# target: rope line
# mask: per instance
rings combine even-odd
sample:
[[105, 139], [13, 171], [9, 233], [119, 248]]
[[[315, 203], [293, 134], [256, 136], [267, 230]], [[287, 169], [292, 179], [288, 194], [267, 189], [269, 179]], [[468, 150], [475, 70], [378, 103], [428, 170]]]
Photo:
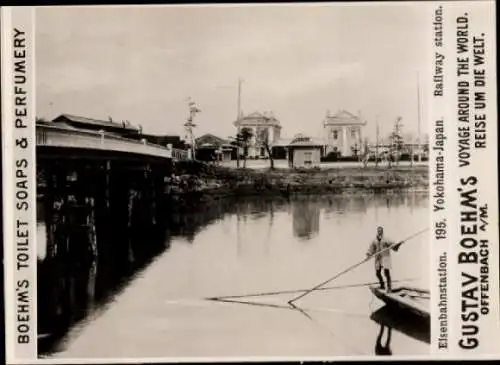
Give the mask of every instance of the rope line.
[[[306, 292], [310, 289], [291, 289], [289, 290], [285, 290], [265, 292], [250, 293], [248, 294], [234, 295], [226, 296], [212, 297], [204, 298], [207, 300], [211, 300], [239, 298], [252, 297], [268, 296], [272, 296], [284, 294], [296, 294]], [[338, 289], [351, 288], [362, 287], [379, 284], [376, 282], [369, 282], [367, 283], [353, 284], [349, 284], [334, 286], [324, 287], [316, 289], [319, 291], [334, 290]], [[395, 280], [392, 282], [404, 282], [417, 280], [419, 278], [410, 278], [406, 279]]]
[[[214, 301], [225, 303], [229, 303], [244, 304], [263, 307], [292, 310], [299, 308], [297, 305], [293, 306], [281, 304], [276, 304], [268, 302], [264, 303], [248, 301], [241, 300], [227, 299], [211, 299]], [[311, 312], [325, 312], [329, 313], [340, 314], [352, 317], [366, 317], [366, 314], [359, 313], [333, 309], [333, 308], [310, 307], [304, 308], [300, 307], [300, 309], [305, 310]]]

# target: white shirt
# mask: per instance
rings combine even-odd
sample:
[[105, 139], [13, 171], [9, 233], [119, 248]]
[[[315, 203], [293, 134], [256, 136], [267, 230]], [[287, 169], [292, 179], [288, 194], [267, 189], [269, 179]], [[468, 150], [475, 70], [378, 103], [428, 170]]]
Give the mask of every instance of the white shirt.
[[[390, 248], [384, 251], [375, 255], [375, 266], [377, 270], [382, 267], [386, 269], [391, 269], [391, 259]], [[375, 238], [372, 242], [368, 251], [369, 256], [375, 253], [385, 249], [394, 244], [394, 242], [383, 237], [381, 239]]]

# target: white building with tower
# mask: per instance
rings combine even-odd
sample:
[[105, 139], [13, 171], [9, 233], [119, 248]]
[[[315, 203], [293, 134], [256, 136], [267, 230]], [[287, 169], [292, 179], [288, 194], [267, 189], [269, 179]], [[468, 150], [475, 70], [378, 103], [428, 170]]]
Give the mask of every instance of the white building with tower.
[[237, 129], [237, 133], [240, 133], [245, 128], [251, 130], [252, 137], [249, 144], [248, 153], [248, 157], [253, 158], [265, 158], [269, 156], [264, 145], [264, 141], [267, 139], [269, 144], [272, 145], [280, 139], [281, 131], [282, 128], [280, 122], [274, 116], [272, 112], [263, 112], [265, 113], [255, 112], [244, 116], [243, 115], [234, 122], [234, 124]]
[[343, 156], [352, 156], [361, 151], [363, 144], [363, 130], [367, 122], [362, 120], [360, 115], [354, 115], [344, 110], [340, 110], [335, 115], [328, 112], [323, 122], [325, 146], [325, 153], [338, 152]]

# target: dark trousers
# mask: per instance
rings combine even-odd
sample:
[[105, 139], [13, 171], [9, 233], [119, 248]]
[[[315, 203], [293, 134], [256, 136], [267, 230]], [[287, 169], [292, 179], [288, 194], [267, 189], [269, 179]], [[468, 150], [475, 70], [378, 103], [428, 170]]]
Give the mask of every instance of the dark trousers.
[[387, 286], [388, 291], [390, 291], [392, 287], [391, 277], [390, 272], [390, 270], [385, 268], [379, 267], [381, 268], [376, 269], [376, 275], [379, 281], [380, 285], [382, 289], [385, 289], [385, 286], [382, 274], [382, 269], [386, 278]]

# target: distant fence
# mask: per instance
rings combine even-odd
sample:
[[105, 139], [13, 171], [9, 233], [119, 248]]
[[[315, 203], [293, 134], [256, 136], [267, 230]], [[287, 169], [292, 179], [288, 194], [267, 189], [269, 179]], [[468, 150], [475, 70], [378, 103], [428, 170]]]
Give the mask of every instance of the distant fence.
[[40, 125], [36, 125], [36, 140], [37, 146], [49, 146], [54, 147], [77, 148], [93, 149], [107, 151], [111, 151], [140, 154], [177, 160], [185, 160], [189, 157], [187, 151], [152, 144], [144, 140], [139, 141], [125, 138], [103, 132], [64, 128], [56, 126]]

